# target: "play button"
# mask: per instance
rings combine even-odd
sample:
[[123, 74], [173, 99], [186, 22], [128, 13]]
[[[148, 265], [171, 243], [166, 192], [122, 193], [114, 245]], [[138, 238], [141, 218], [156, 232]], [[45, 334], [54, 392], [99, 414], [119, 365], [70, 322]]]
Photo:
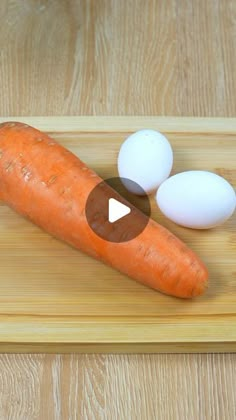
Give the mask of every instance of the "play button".
[[113, 223], [125, 216], [129, 214], [131, 211], [130, 207], [129, 207], [125, 205], [113, 198], [111, 198], [110, 197], [109, 202], [108, 219], [110, 223]]
[[[148, 196], [144, 192], [141, 187], [132, 181], [118, 177], [114, 177], [101, 182], [91, 191], [88, 197], [85, 210], [87, 221], [90, 227], [96, 235], [107, 241], [120, 243], [130, 241], [140, 234], [145, 228], [149, 220], [151, 210]], [[135, 184], [135, 189], [143, 194], [138, 196], [131, 193], [124, 186], [130, 183]]]

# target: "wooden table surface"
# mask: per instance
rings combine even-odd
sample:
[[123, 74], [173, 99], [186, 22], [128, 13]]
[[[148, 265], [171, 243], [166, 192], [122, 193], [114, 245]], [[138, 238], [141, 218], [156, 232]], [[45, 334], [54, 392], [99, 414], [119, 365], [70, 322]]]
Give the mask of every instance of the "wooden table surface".
[[[236, 2], [232, 0], [132, 0], [90, 0], [50, 0], [2, 0], [0, 7], [0, 77], [1, 84], [0, 116], [55, 115], [126, 115], [215, 116], [236, 117]], [[236, 354], [148, 355], [12, 355], [2, 354], [0, 358], [0, 419], [27, 420], [105, 419], [110, 420], [203, 420], [207, 419], [232, 420], [236, 419], [236, 396], [234, 391], [236, 375]]]

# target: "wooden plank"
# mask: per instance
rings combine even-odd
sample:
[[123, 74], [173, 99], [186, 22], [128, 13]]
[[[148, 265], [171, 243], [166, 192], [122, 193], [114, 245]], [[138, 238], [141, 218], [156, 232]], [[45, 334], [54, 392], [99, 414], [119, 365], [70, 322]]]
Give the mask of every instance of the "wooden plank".
[[[235, 284], [236, 214], [223, 226], [207, 231], [196, 231], [180, 227], [169, 221], [160, 213], [152, 198], [152, 218], [163, 224], [195, 250], [206, 263], [210, 272], [210, 288], [205, 295], [192, 301], [177, 299], [160, 294], [137, 283], [123, 275], [58, 241], [18, 215], [1, 203], [0, 208], [0, 308], [0, 351], [48, 351], [65, 352], [72, 351], [89, 352], [157, 352], [236, 351], [236, 291]], [[236, 119], [221, 119], [214, 125], [214, 119], [201, 120], [192, 118], [181, 124], [181, 119], [167, 119], [136, 117], [107, 119], [90, 117], [67, 117], [61, 127], [57, 117], [45, 118], [31, 117], [29, 122], [34, 126], [46, 129], [62, 144], [76, 154], [104, 178], [114, 176], [116, 172], [116, 161], [119, 148], [127, 133], [146, 125], [148, 121], [153, 121], [151, 128], [162, 126], [173, 146], [175, 158], [173, 173], [189, 169], [208, 169], [224, 176], [236, 188]]]
[[0, 76], [1, 84], [0, 107], [1, 115], [142, 115], [215, 116], [234, 117], [236, 113], [235, 93], [236, 89], [235, 69], [236, 65], [235, 46], [235, 2], [214, 0], [214, 6], [204, 0], [168, 0], [168, 3], [158, 0], [136, 0], [132, 2], [113, 0], [82, 0], [40, 2], [32, 0], [24, 0], [24, 7], [18, 0], [1, 0], [0, 50], [1, 54]]

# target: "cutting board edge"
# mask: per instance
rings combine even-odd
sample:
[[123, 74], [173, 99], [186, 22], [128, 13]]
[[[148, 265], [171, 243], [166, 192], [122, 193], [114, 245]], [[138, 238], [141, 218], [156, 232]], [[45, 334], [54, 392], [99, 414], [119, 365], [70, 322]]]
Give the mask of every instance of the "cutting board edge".
[[194, 343], [190, 342], [186, 343], [109, 343], [48, 343], [40, 342], [42, 343], [7, 343], [9, 342], [0, 343], [0, 354], [8, 353], [11, 354], [28, 354], [26, 353], [35, 354], [44, 353], [48, 354], [52, 353], [61, 354], [73, 353], [86, 354], [158, 354], [166, 353], [173, 354], [179, 353], [183, 354], [188, 353], [236, 353], [236, 341], [234, 342], [217, 342], [213, 343], [209, 342], [201, 343]]
[[11, 121], [19, 121], [36, 127], [41, 130], [51, 132], [108, 132], [130, 132], [145, 128], [151, 128], [160, 131], [172, 133], [176, 132], [185, 133], [187, 132], [202, 133], [206, 132], [211, 133], [236, 133], [236, 118], [206, 117], [178, 117], [148, 116], [50, 116], [24, 116], [11, 116], [9, 117], [0, 117], [0, 123]]
[[171, 353], [223, 352], [236, 352], [236, 316], [215, 316], [196, 320], [193, 316], [188, 319], [182, 318], [178, 320], [172, 318], [153, 320], [142, 322], [127, 319], [108, 319], [107, 322], [90, 318], [79, 320], [74, 319], [61, 320], [56, 317], [46, 319], [41, 317], [9, 317], [0, 317], [0, 353], [29, 352], [65, 352], [118, 353], [156, 353], [167, 352]]

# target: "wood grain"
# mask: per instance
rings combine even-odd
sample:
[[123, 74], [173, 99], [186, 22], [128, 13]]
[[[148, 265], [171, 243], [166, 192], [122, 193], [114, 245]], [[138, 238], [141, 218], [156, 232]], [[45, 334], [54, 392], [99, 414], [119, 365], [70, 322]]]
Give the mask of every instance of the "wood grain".
[[[236, 35], [236, 3], [232, 0], [211, 0], [138, 1], [130, 2], [112, 0], [108, 1], [44, 0], [2, 0], [0, 6], [0, 78], [1, 82], [0, 111], [1, 116], [20, 115], [147, 115], [216, 116], [236, 117], [235, 89], [236, 85], [235, 61]], [[236, 418], [235, 385], [235, 355], [152, 355], [108, 356], [72, 355], [59, 356], [43, 355], [1, 355], [0, 392], [0, 419], [25, 420], [39, 419], [46, 420], [57, 418], [66, 419], [132, 419], [136, 415], [135, 420], [160, 419], [202, 420], [210, 418], [232, 420]], [[104, 394], [104, 411], [95, 409], [91, 401], [100, 383], [100, 389]], [[84, 389], [83, 374], [89, 370], [92, 375]], [[97, 365], [101, 358], [105, 361], [99, 375]]]
[[148, 419], [153, 420], [160, 419], [175, 420], [190, 419], [234, 419], [236, 414], [235, 380], [236, 372], [236, 354], [220, 355], [171, 355], [79, 355], [75, 354], [67, 355], [35, 355], [0, 355], [0, 418], [12, 420], [54, 419], [58, 420], [67, 419], [99, 420], [122, 419], [141, 420]]
[[0, 105], [1, 115], [128, 115], [223, 116], [236, 116], [235, 96], [236, 86], [236, 6], [233, 0], [220, 1], [156, 0], [135, 0], [131, 2], [111, 0], [24, 0], [20, 2], [16, 0], [2, 0], [0, 7], [0, 72], [1, 88]]

